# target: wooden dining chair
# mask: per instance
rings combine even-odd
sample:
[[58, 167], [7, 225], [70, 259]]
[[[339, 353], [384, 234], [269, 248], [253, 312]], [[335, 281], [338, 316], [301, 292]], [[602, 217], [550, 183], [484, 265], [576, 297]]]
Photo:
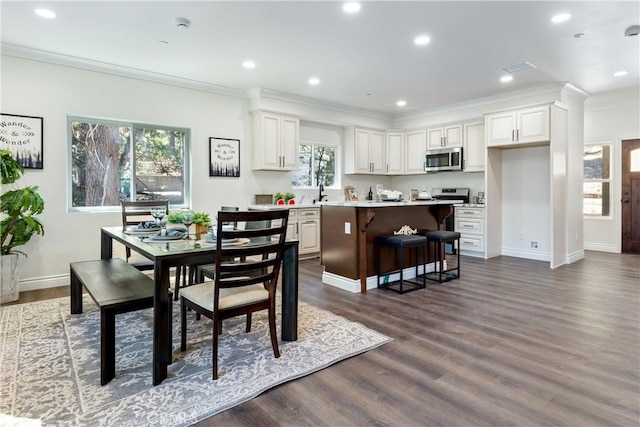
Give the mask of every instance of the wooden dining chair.
[[[274, 357], [278, 358], [280, 354], [277, 340], [275, 314], [275, 297], [278, 278], [283, 257], [288, 217], [288, 210], [276, 210], [275, 211], [219, 212], [215, 260], [214, 280], [191, 286], [181, 291], [181, 351], [185, 351], [187, 346], [187, 309], [191, 309], [200, 314], [212, 319], [212, 379], [218, 379], [218, 343], [222, 319], [246, 315], [246, 333], [251, 331], [251, 313], [263, 310], [268, 310], [269, 329]], [[223, 230], [223, 222], [249, 222], [268, 221], [277, 221], [281, 224], [277, 227], [251, 228], [243, 228], [235, 230]], [[229, 244], [225, 244], [226, 239], [246, 239], [246, 243], [240, 244], [243, 240], [235, 240]]]
[[[155, 208], [164, 208], [168, 215], [169, 204], [169, 200], [145, 200], [135, 201], [121, 200], [122, 221], [123, 233], [129, 227], [135, 226], [141, 223], [155, 220], [150, 211]], [[152, 270], [154, 266], [153, 262], [144, 256], [137, 254], [133, 255], [131, 249], [126, 246], [126, 261], [134, 266], [139, 270]]]
[[[143, 222], [150, 221], [154, 219], [150, 211], [155, 208], [164, 208], [168, 216], [169, 210], [169, 200], [147, 200], [131, 201], [121, 200], [123, 232], [129, 227], [135, 226]], [[139, 254], [134, 255], [129, 247], [126, 247], [126, 261], [131, 264], [139, 270], [154, 270], [154, 264], [151, 260]], [[187, 284], [180, 285], [180, 277], [183, 270], [187, 272], [187, 266], [176, 266], [174, 290], [174, 300], [178, 300], [177, 295], [180, 289]]]

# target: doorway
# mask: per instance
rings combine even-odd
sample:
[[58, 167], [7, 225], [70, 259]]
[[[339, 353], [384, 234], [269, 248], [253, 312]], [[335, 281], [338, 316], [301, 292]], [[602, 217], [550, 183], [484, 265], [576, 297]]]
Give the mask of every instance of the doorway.
[[622, 253], [631, 253], [640, 254], [640, 139], [622, 140], [621, 182], [621, 186], [622, 248]]

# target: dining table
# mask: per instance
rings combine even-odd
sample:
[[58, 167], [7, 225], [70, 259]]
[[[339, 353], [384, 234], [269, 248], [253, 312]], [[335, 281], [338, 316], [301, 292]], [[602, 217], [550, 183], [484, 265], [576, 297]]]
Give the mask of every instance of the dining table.
[[[205, 264], [214, 262], [216, 249], [215, 245], [205, 245], [194, 239], [156, 240], [144, 236], [127, 234], [121, 227], [101, 227], [101, 259], [109, 259], [113, 257], [113, 241], [118, 242], [152, 261], [154, 265], [153, 345], [153, 386], [161, 384], [167, 376], [168, 367], [172, 362], [172, 350], [169, 342], [170, 338], [166, 332], [171, 320], [168, 309], [172, 302], [169, 297], [170, 277], [170, 268], [179, 266]], [[281, 340], [286, 341], [297, 341], [298, 287], [298, 249], [299, 245], [297, 240], [286, 240], [282, 266], [281, 307]]]

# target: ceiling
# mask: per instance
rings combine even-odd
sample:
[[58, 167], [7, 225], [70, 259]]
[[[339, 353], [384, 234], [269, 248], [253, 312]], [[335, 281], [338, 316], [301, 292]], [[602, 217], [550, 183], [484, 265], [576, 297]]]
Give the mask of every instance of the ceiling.
[[[640, 79], [640, 37], [624, 37], [626, 27], [640, 24], [640, 1], [468, 1], [363, 1], [360, 12], [346, 15], [339, 1], [234, 1], [230, 2], [214, 1], [1, 1], [0, 5], [2, 52], [6, 54], [67, 63], [77, 63], [125, 74], [145, 74], [155, 78], [196, 83], [217, 91], [244, 94], [253, 87], [283, 93], [395, 117], [554, 82], [569, 82], [590, 94], [638, 86]], [[503, 68], [526, 61], [536, 66], [532, 69], [513, 73], [514, 80], [507, 84], [499, 82]], [[56, 19], [44, 19], [33, 14], [37, 7], [45, 7], [56, 13]], [[568, 22], [553, 24], [550, 17], [561, 12], [572, 13]], [[415, 46], [412, 39], [421, 34], [429, 35], [431, 42], [424, 46]], [[177, 17], [190, 20], [189, 29], [176, 26]], [[249, 58], [258, 65], [252, 70], [243, 69], [242, 63]], [[319, 86], [308, 85], [309, 77], [321, 79]], [[614, 71], [627, 70], [627, 76], [613, 77]], [[395, 106], [400, 98], [406, 101], [406, 107]]]

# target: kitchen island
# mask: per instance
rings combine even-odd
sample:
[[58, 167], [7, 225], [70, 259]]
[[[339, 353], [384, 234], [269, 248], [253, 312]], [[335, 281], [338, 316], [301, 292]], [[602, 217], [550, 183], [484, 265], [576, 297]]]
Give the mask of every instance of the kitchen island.
[[[377, 236], [390, 235], [405, 225], [420, 231], [426, 231], [444, 229], [443, 220], [453, 212], [453, 204], [463, 203], [463, 200], [429, 200], [431, 201], [393, 202], [321, 202], [321, 262], [324, 267], [323, 283], [356, 293], [377, 287], [376, 265], [374, 263], [374, 241]], [[392, 252], [386, 252], [383, 247], [381, 263], [382, 271], [389, 271], [397, 268], [397, 261]], [[405, 257], [404, 269], [411, 267], [412, 257]], [[433, 263], [435, 254], [429, 253], [427, 263]], [[412, 275], [409, 269], [406, 278]]]

